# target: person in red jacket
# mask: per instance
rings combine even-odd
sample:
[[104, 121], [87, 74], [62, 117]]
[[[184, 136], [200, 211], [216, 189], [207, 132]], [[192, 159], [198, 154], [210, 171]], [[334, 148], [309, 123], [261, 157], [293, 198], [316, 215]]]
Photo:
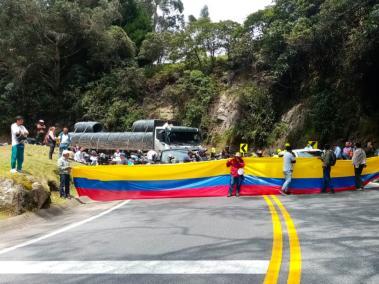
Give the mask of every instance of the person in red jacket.
[[240, 189], [243, 179], [244, 172], [244, 168], [245, 164], [242, 158], [240, 153], [236, 153], [234, 157], [233, 158], [228, 160], [226, 164], [227, 167], [231, 167], [231, 180], [230, 184], [228, 197], [231, 197], [233, 192], [234, 187], [236, 186], [236, 197], [239, 197]]

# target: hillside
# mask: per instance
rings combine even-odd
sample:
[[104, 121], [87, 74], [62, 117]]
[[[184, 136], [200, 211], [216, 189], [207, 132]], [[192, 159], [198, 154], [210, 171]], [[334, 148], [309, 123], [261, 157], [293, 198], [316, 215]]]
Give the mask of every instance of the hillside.
[[[51, 194], [50, 198], [53, 205], [63, 205], [67, 200], [60, 199], [58, 190], [59, 178], [56, 165], [56, 159], [49, 160], [48, 157], [49, 148], [43, 146], [27, 145], [25, 149], [25, 155], [24, 172], [21, 174], [10, 174], [10, 166], [11, 146], [0, 146], [0, 182], [4, 180], [13, 180], [15, 184], [20, 185], [27, 191], [31, 191], [34, 182], [40, 183], [43, 189]], [[0, 219], [16, 214], [15, 213], [12, 208], [2, 206], [2, 202], [0, 202]], [[0, 197], [5, 198], [6, 196], [3, 191], [7, 190], [7, 188], [0, 186]], [[75, 190], [72, 190], [72, 196], [76, 195]], [[54, 157], [56, 158], [56, 152]]]
[[70, 125], [79, 120], [99, 120], [110, 130], [128, 130], [134, 120], [147, 117], [179, 120], [182, 124], [201, 127], [207, 144], [221, 145], [247, 142], [254, 147], [276, 146], [288, 141], [301, 148], [309, 140], [341, 143], [346, 140], [379, 141], [379, 98], [377, 94], [379, 83], [376, 79], [379, 68], [379, 6], [376, 1], [328, 0], [307, 1], [289, 0], [278, 0], [265, 9], [251, 14], [243, 24], [230, 21], [213, 22], [211, 11], [184, 19], [181, 0], [161, 1], [121, 0], [97, 1], [54, 1], [4, 0], [0, 5], [0, 134], [7, 133], [14, 116], [20, 113], [27, 118], [28, 127], [32, 128], [35, 121], [42, 118], [50, 125]]

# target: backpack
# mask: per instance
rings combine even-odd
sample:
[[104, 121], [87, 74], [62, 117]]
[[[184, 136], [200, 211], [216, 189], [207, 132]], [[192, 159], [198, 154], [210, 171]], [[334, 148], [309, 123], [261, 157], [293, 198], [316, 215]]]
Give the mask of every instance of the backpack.
[[330, 164], [331, 166], [335, 166], [337, 159], [335, 154], [332, 150], [331, 152], [331, 157]]

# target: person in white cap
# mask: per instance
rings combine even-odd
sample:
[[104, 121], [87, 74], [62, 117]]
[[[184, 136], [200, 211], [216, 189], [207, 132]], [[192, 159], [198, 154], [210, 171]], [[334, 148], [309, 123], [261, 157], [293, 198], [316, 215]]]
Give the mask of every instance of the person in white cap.
[[58, 160], [57, 164], [59, 172], [60, 178], [60, 197], [63, 198], [71, 198], [70, 193], [70, 178], [71, 168], [69, 159], [70, 151], [66, 150], [62, 151], [62, 155]]

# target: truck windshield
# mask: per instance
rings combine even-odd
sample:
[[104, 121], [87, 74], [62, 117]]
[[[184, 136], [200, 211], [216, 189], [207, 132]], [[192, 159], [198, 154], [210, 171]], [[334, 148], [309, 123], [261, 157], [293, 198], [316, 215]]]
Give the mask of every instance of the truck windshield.
[[170, 132], [168, 136], [169, 144], [182, 144], [199, 145], [201, 141], [201, 139], [199, 133], [193, 132]]

